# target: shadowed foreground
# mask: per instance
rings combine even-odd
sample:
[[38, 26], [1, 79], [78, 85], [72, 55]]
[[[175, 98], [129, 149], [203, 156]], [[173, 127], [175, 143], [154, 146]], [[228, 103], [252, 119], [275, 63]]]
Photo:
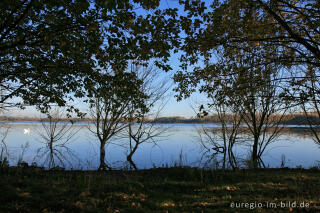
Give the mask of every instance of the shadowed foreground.
[[[272, 211], [281, 212], [320, 212], [320, 171], [315, 169], [306, 170], [300, 169], [273, 169], [226, 171], [206, 171], [190, 168], [166, 168], [136, 171], [110, 171], [106, 172], [76, 171], [41, 171], [31, 168], [5, 168], [0, 172], [0, 212], [245, 212], [250, 211], [250, 204], [254, 212], [268, 212]], [[310, 204], [310, 208], [288, 208], [289, 202], [306, 205]], [[242, 205], [242, 208], [236, 208], [236, 205]], [[281, 204], [287, 206], [281, 209]], [[274, 205], [278, 205], [276, 211]], [[264, 204], [262, 208], [257, 207]]]

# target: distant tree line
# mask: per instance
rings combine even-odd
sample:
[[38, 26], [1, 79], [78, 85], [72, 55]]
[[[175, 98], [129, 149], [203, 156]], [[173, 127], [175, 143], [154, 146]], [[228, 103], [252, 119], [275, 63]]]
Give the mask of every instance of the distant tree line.
[[[219, 116], [217, 114], [215, 115], [206, 116], [202, 118], [185, 118], [180, 116], [166, 117], [160, 117], [156, 119], [148, 121], [150, 122], [159, 123], [183, 123], [202, 124], [200, 123], [209, 124], [220, 124]], [[315, 115], [306, 117], [305, 115], [297, 114], [292, 114], [294, 115], [289, 115], [282, 120], [281, 124], [288, 125], [309, 125], [308, 119], [310, 122], [310, 120], [315, 123], [319, 122], [320, 124], [320, 119]], [[226, 123], [232, 123], [232, 114], [228, 115], [226, 115]]]
[[[215, 114], [212, 115], [203, 117], [203, 118], [194, 117], [192, 118], [186, 118], [182, 116], [162, 117], [158, 117], [153, 119], [149, 118], [145, 118], [145, 123], [166, 124], [174, 123], [199, 124], [220, 124], [219, 115]], [[320, 124], [320, 119], [316, 115], [307, 117], [302, 114], [292, 114], [284, 118], [281, 124], [288, 125], [309, 125], [309, 121]], [[19, 121], [30, 122], [49, 122], [49, 118], [31, 117], [24, 117], [4, 116], [0, 116], [0, 121], [19, 122]], [[71, 118], [63, 117], [58, 120], [61, 122], [86, 123], [94, 121], [90, 118]], [[226, 123], [232, 123], [232, 114], [226, 116]], [[133, 123], [140, 122], [137, 120], [132, 120]], [[130, 121], [123, 120], [125, 123]]]

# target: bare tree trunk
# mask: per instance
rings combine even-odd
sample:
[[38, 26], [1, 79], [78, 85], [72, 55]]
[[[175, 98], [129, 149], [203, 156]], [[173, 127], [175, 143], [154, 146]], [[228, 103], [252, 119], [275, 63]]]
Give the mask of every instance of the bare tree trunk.
[[[223, 136], [223, 156], [222, 169], [225, 170], [226, 168], [226, 156], [227, 146], [226, 135], [227, 131], [226, 127], [227, 128], [224, 121], [223, 123], [222, 121], [223, 134], [222, 132]], [[225, 111], [224, 109], [223, 111]]]
[[254, 142], [252, 152], [252, 165], [254, 169], [258, 168], [258, 144], [259, 141], [257, 137], [255, 135], [254, 140]]
[[127, 160], [134, 169], [134, 170], [138, 170], [137, 166], [136, 165], [132, 160], [130, 157], [129, 160], [127, 156]]
[[54, 161], [54, 155], [53, 144], [52, 137], [49, 143], [49, 149], [50, 155], [49, 164], [49, 168], [53, 168], [55, 166]]
[[237, 168], [237, 163], [234, 155], [232, 149], [232, 147], [228, 149], [228, 155], [230, 166], [231, 166], [233, 170]]
[[223, 155], [224, 155], [223, 158], [223, 162], [222, 169], [225, 170], [226, 168], [226, 154], [227, 154], [224, 150]]
[[106, 170], [108, 167], [106, 163], [105, 162], [105, 142], [101, 142], [100, 145], [100, 164], [98, 170]]
[[139, 143], [135, 142], [135, 145], [133, 149], [130, 149], [130, 152], [127, 156], [127, 160], [134, 169], [137, 170], [137, 168], [135, 164], [132, 159], [133, 154], [134, 154], [138, 147]]

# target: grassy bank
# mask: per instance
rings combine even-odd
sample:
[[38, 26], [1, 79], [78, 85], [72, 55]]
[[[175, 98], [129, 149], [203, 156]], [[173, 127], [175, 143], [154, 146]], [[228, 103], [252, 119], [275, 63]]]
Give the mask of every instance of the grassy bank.
[[[285, 169], [244, 170], [234, 171], [205, 171], [189, 168], [177, 168], [142, 170], [134, 172], [130, 171], [110, 171], [101, 173], [86, 171], [41, 171], [30, 168], [7, 168], [0, 171], [0, 212], [249, 212], [320, 212], [320, 170]], [[307, 208], [294, 208], [294, 201], [298, 207], [302, 202], [306, 206], [311, 205]], [[276, 210], [274, 204], [278, 205]]]

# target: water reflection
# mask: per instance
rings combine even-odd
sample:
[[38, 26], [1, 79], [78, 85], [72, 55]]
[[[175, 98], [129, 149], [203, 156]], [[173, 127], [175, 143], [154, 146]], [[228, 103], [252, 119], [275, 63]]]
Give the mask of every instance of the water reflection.
[[[203, 158], [203, 150], [200, 145], [197, 130], [203, 125], [197, 124], [160, 124], [169, 127], [168, 137], [162, 140], [156, 145], [150, 143], [142, 144], [133, 157], [133, 160], [138, 167], [142, 169], [163, 166], [184, 165], [195, 166], [202, 166], [206, 159]], [[284, 158], [285, 159], [284, 166], [293, 168], [299, 166], [308, 168], [316, 165], [319, 159], [320, 148], [312, 139], [311, 133], [307, 128], [292, 126], [285, 129], [276, 141], [270, 145], [263, 155], [263, 161], [267, 167], [280, 167]], [[35, 130], [40, 128], [41, 123], [25, 123], [13, 123], [6, 139], [10, 157], [10, 165], [16, 165], [19, 157], [30, 164], [34, 159], [37, 150], [42, 147]], [[96, 169], [99, 164], [98, 142], [90, 133], [86, 128], [82, 128], [74, 139], [68, 144], [68, 148], [72, 150], [77, 157], [67, 168], [82, 169]], [[106, 147], [106, 161], [114, 168], [123, 168], [127, 166], [126, 157], [128, 150], [119, 144], [123, 144], [125, 138], [118, 138]], [[235, 154], [244, 159], [248, 157], [249, 153], [247, 147], [236, 147]], [[24, 151], [23, 156], [21, 156], [21, 146], [27, 143], [29, 144], [28, 149]], [[214, 128], [218, 125], [211, 124], [204, 126]], [[28, 130], [26, 134], [24, 129]]]

